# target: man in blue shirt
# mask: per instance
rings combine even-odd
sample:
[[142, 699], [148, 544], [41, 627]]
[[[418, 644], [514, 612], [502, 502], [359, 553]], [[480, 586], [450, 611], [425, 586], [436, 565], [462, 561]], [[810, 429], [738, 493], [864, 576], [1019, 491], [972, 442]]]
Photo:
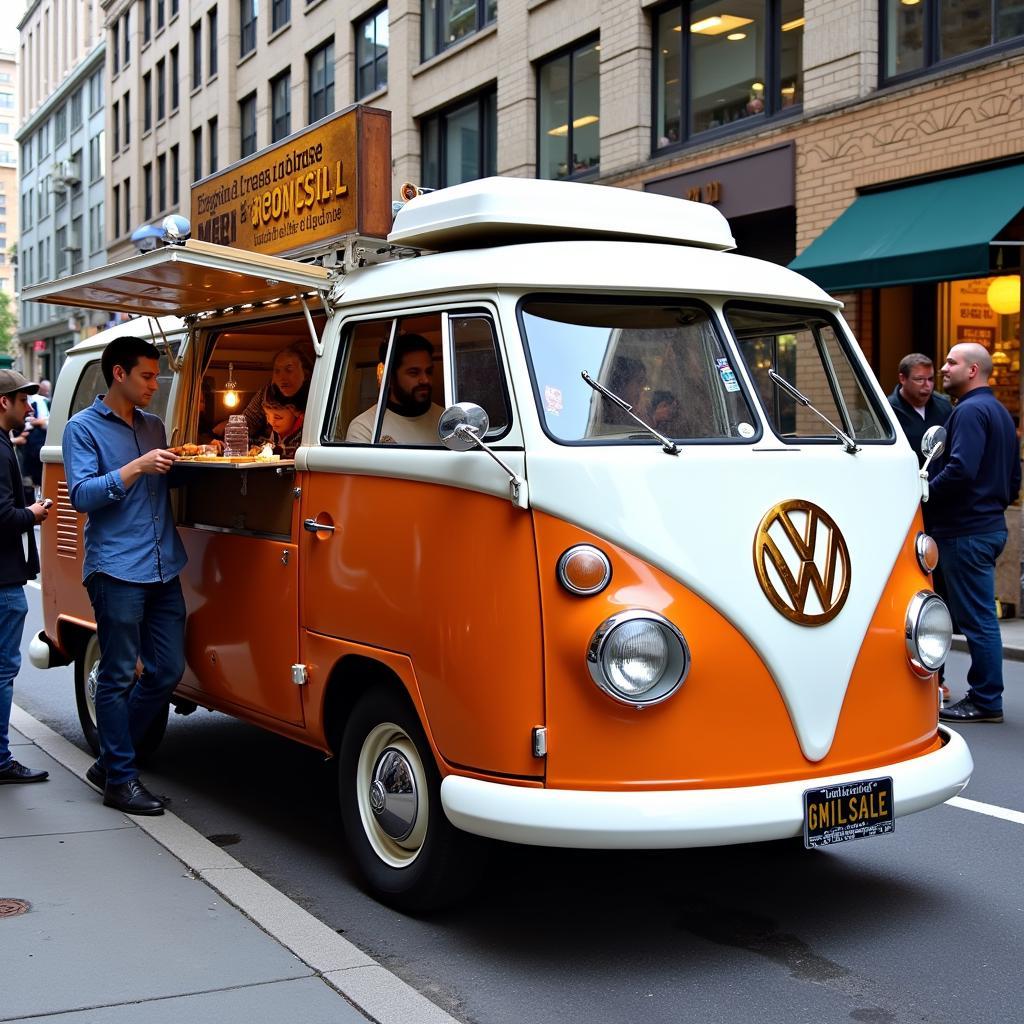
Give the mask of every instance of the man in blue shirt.
[[988, 387], [993, 362], [985, 347], [969, 342], [952, 347], [941, 370], [945, 391], [958, 401], [947, 423], [947, 450], [932, 464], [929, 503], [929, 530], [937, 542], [947, 598], [955, 621], [966, 637], [971, 658], [966, 698], [939, 712], [943, 722], [1003, 722], [1002, 698], [1003, 688], [1001, 635], [995, 612], [995, 564], [1007, 540], [1004, 511], [1018, 496], [1021, 484], [1020, 454], [1013, 420]]
[[[163, 801], [149, 792], [139, 779], [135, 763], [135, 744], [166, 705], [184, 670], [184, 635], [186, 612], [178, 575], [187, 559], [172, 519], [167, 475], [178, 458], [167, 450], [163, 421], [143, 411], [158, 388], [158, 350], [143, 338], [119, 337], [106, 346], [100, 363], [109, 392], [70, 419], [63, 435], [63, 459], [73, 507], [87, 514], [83, 576], [94, 609], [100, 652], [95, 701], [101, 756], [88, 772], [89, 781], [104, 790], [104, 804], [130, 814], [163, 814]], [[140, 659], [144, 670], [136, 681], [135, 670]]]

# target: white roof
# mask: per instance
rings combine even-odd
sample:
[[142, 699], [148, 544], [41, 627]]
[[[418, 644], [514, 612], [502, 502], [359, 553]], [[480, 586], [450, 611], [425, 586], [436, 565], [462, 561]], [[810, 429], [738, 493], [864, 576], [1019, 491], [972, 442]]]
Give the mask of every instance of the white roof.
[[421, 195], [403, 206], [396, 216], [388, 242], [433, 250], [446, 250], [519, 241], [591, 238], [650, 240], [721, 250], [736, 248], [727, 220], [714, 207], [696, 202], [620, 188], [570, 182], [494, 177], [464, 183]]

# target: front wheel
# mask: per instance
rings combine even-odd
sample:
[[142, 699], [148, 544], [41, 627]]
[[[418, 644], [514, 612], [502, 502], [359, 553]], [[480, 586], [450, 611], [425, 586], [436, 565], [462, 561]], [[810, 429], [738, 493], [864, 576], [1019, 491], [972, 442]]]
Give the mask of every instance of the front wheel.
[[[100, 649], [97, 635], [93, 632], [84, 646], [79, 649], [75, 659], [75, 694], [80, 725], [87, 744], [94, 756], [99, 757], [100, 750], [95, 703], [96, 681], [100, 656]], [[144, 760], [153, 754], [160, 745], [167, 727], [169, 707], [165, 707], [159, 712], [147, 729], [145, 734], [136, 744], [136, 755], [139, 760]]]
[[343, 825], [352, 853], [373, 894], [383, 902], [404, 911], [423, 912], [451, 904], [467, 891], [482, 869], [483, 844], [450, 825], [440, 804], [440, 776], [417, 716], [405, 700], [387, 691], [368, 692], [355, 706], [345, 726], [339, 757], [339, 798]]

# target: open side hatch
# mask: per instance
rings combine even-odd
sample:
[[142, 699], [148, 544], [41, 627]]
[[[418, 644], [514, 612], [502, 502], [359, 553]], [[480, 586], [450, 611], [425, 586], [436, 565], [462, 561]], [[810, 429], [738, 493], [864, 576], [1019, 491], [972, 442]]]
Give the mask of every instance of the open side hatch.
[[330, 272], [320, 267], [191, 239], [180, 245], [170, 246], [61, 279], [22, 288], [21, 300], [153, 316], [168, 315], [185, 316], [242, 305], [285, 299], [307, 292], [325, 290], [329, 285]]

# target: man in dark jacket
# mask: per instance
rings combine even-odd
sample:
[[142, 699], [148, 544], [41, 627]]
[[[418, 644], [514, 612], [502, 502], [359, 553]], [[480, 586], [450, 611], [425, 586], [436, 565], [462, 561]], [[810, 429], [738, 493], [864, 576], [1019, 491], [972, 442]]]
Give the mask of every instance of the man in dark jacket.
[[30, 411], [28, 397], [39, 389], [14, 370], [0, 370], [0, 784], [42, 782], [49, 776], [46, 771], [27, 768], [12, 758], [9, 743], [9, 723], [12, 705], [14, 680], [20, 668], [20, 645], [27, 609], [23, 585], [38, 574], [39, 566], [33, 527], [47, 518], [47, 510], [40, 501], [26, 508], [21, 469], [10, 439], [11, 430], [21, 430]]
[[904, 433], [918, 457], [919, 465], [923, 465], [924, 458], [920, 451], [921, 441], [926, 430], [935, 425], [945, 425], [952, 412], [952, 404], [946, 397], [935, 393], [935, 372], [932, 360], [922, 353], [910, 353], [901, 360], [898, 372], [899, 383], [888, 398]]
[[1021, 485], [1020, 453], [1013, 420], [988, 387], [993, 359], [982, 345], [969, 343], [954, 345], [941, 369], [945, 391], [958, 401], [947, 424], [947, 448], [930, 467], [929, 530], [937, 542], [947, 597], [953, 616], [967, 640], [971, 661], [966, 698], [940, 712], [941, 720], [958, 723], [1003, 721], [1002, 700], [1003, 687], [1001, 634], [995, 612], [995, 564], [1007, 540], [1004, 511], [1018, 496]]

